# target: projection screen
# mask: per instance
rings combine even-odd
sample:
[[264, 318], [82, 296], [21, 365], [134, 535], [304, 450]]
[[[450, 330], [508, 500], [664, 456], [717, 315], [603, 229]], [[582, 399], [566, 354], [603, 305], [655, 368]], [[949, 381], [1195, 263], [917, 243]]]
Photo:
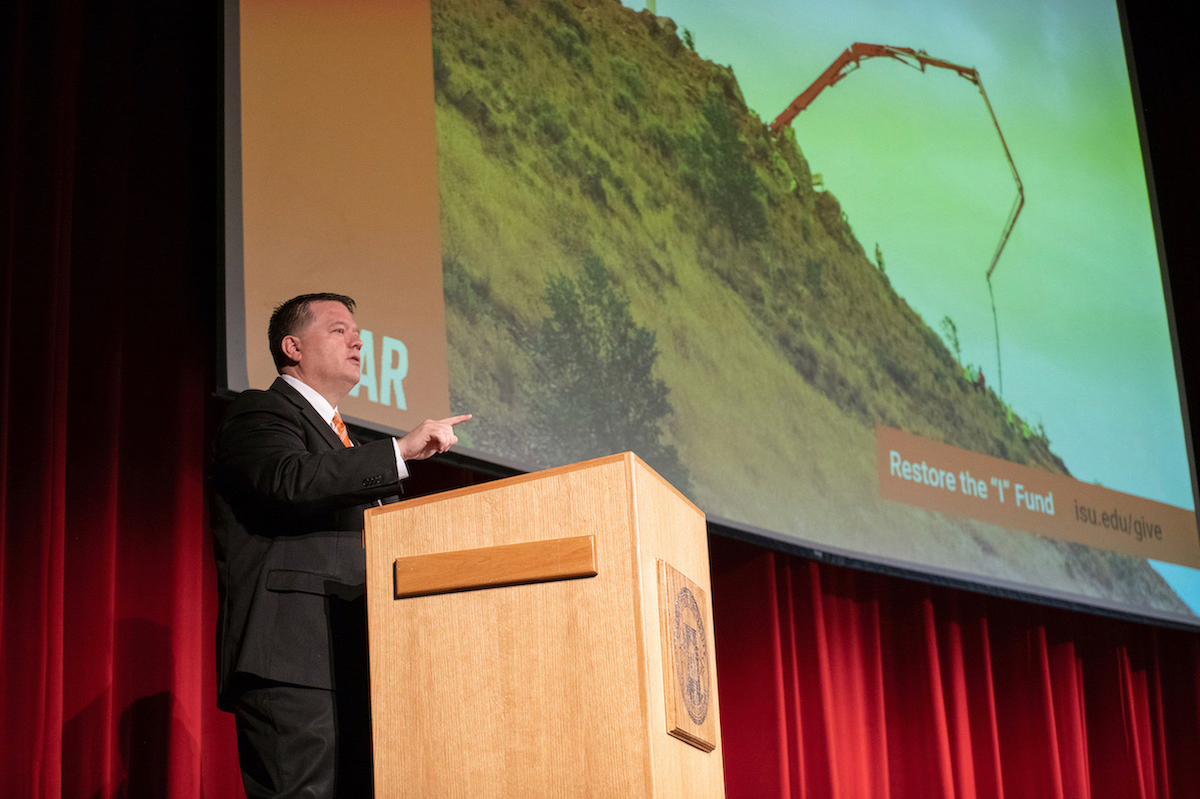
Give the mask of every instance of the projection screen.
[[462, 434], [464, 451], [483, 461], [532, 470], [632, 449], [724, 528], [805, 552], [1185, 625], [1200, 623], [1200, 555], [1194, 474], [1119, 9], [1105, 0], [986, 2], [715, 0], [621, 4], [613, 0], [245, 0], [228, 5], [226, 25], [226, 364], [228, 389], [264, 388], [275, 377], [264, 334], [272, 307], [294, 294], [330, 290], [355, 296], [364, 344], [363, 379], [340, 409], [358, 424], [391, 433], [455, 411], [476, 414]]

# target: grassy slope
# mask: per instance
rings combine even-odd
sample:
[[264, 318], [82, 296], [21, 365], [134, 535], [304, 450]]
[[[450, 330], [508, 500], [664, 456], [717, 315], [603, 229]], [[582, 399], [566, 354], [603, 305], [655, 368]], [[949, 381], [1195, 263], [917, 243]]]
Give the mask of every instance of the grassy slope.
[[683, 46], [670, 21], [611, 2], [433, 0], [440, 175], [452, 389], [456, 407], [486, 410], [473, 432], [475, 446], [539, 465], [531, 398], [540, 377], [527, 349], [547, 312], [544, 300], [547, 273], [576, 274], [585, 251], [599, 255], [629, 298], [635, 322], [655, 331], [659, 355], [655, 372], [670, 387], [673, 412], [664, 435], [690, 471], [692, 495], [712, 514], [832, 544], [935, 565], [965, 564], [1002, 578], [1030, 572], [1047, 584], [1091, 595], [1125, 597], [1149, 590], [1158, 606], [1181, 610], [1178, 600], [1148, 567], [1099, 552], [877, 501], [873, 428], [876, 421], [961, 447], [1060, 473], [1067, 470], [1040, 436], [1025, 436], [993, 393], [972, 388], [943, 342], [907, 305], [863, 251], [832, 195], [813, 190], [807, 164], [789, 129], [776, 137], [746, 108], [731, 70], [705, 61]]

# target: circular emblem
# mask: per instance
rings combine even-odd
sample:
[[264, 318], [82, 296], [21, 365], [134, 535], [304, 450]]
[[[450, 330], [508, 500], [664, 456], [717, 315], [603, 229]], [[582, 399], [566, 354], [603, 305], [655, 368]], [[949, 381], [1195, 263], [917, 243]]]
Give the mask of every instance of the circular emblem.
[[676, 596], [673, 609], [674, 655], [676, 677], [689, 716], [696, 725], [703, 724], [707, 716], [710, 693], [710, 676], [706, 634], [703, 617], [696, 599], [687, 587], [680, 590]]

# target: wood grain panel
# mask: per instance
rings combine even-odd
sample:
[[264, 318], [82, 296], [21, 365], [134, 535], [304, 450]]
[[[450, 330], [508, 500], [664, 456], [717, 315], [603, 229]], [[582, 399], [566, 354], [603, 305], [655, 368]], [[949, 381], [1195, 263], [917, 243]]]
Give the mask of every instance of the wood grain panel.
[[[376, 508], [367, 512], [368, 611], [376, 794], [381, 797], [579, 797], [715, 799], [724, 795], [719, 743], [709, 754], [666, 734], [656, 558], [667, 560], [708, 591], [707, 544], [704, 515], [630, 453]], [[397, 560], [561, 540], [565, 530], [594, 538], [595, 578], [528, 583], [481, 590], [431, 594], [395, 600], [394, 567]]]
[[567, 538], [519, 543], [398, 558], [394, 564], [395, 598], [400, 599], [442, 593], [596, 576], [595, 537], [590, 535]]

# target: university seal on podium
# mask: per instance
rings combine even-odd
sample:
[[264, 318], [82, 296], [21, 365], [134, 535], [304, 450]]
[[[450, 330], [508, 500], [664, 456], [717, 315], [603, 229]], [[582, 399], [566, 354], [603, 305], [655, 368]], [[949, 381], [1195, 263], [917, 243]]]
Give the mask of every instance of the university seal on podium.
[[707, 752], [714, 751], [717, 741], [716, 685], [713, 681], [709, 640], [708, 601], [706, 591], [663, 560], [658, 560], [659, 593], [659, 614], [662, 643], [664, 695], [668, 734]]
[[675, 662], [676, 677], [686, 710], [693, 723], [702, 726], [708, 714], [710, 694], [710, 680], [706, 633], [703, 614], [695, 597], [689, 588], [684, 587], [676, 594], [673, 611]]

